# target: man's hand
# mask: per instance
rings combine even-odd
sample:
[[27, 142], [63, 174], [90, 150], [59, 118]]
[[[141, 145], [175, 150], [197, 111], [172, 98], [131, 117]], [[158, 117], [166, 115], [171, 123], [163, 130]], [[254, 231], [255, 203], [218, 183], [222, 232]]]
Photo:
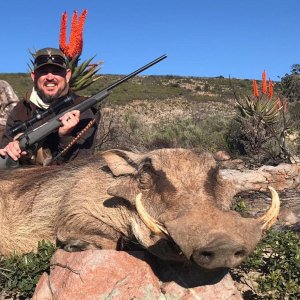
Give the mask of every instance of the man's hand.
[[26, 155], [27, 153], [26, 151], [22, 151], [20, 148], [19, 143], [20, 142], [16, 140], [11, 142], [5, 147], [6, 148], [0, 149], [0, 155], [2, 156], [6, 156], [6, 155], [10, 156], [13, 160], [17, 161], [22, 155]]
[[58, 131], [60, 137], [64, 136], [69, 134], [75, 126], [79, 123], [80, 117], [80, 111], [78, 110], [75, 110], [68, 112], [61, 117], [60, 120], [62, 124]]

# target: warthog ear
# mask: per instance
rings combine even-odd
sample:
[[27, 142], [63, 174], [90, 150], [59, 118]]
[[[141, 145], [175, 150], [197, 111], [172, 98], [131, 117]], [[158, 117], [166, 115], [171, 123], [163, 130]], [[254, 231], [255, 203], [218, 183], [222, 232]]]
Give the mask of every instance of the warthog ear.
[[144, 155], [122, 150], [114, 149], [115, 150], [110, 150], [100, 153], [100, 157], [102, 157], [105, 161], [107, 165], [115, 176], [117, 176], [129, 174], [136, 174], [138, 167], [139, 163], [141, 162], [144, 157]]

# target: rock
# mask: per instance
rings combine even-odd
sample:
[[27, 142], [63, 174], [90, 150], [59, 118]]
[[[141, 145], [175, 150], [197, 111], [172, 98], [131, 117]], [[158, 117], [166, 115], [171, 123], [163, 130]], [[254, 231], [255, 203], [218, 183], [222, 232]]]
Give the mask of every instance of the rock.
[[183, 288], [175, 282], [171, 282], [164, 285], [163, 290], [166, 299], [183, 300], [192, 300], [196, 299], [211, 300], [222, 300], [226, 299], [235, 300], [241, 300], [242, 298], [240, 293], [237, 289], [233, 284], [233, 280], [228, 273], [218, 284], [212, 285], [206, 285], [193, 288]]
[[230, 155], [225, 151], [219, 151], [214, 154], [214, 158], [218, 161], [227, 161], [231, 159]]
[[244, 161], [240, 159], [232, 159], [228, 160], [219, 162], [219, 164], [220, 168], [225, 169], [246, 170], [244, 169], [246, 169]]
[[[51, 270], [49, 275], [44, 273], [38, 283], [32, 299], [35, 300], [74, 299], [78, 300], [85, 299], [156, 299], [160, 300], [167, 299], [177, 300], [181, 299], [188, 300], [198, 299], [213, 300], [223, 299], [242, 300], [242, 298], [229, 274], [223, 275], [209, 285], [196, 286], [199, 270], [191, 270], [187, 272], [183, 267], [178, 271], [179, 266], [172, 268], [163, 267], [166, 263], [159, 263], [155, 265], [155, 258], [152, 262], [154, 265], [150, 267], [151, 259], [146, 252], [139, 251], [128, 253], [122, 251], [106, 250], [89, 250], [81, 252], [68, 253], [62, 250], [58, 250], [51, 259]], [[175, 280], [168, 281], [171, 277]]]
[[0, 80], [0, 141], [1, 141], [4, 131], [8, 115], [13, 108], [19, 100], [12, 88], [6, 81]]
[[277, 166], [263, 166], [255, 170], [244, 170], [242, 171], [234, 169], [222, 169], [219, 176], [221, 181], [225, 183], [230, 184], [234, 187], [233, 194], [239, 192], [252, 190], [253, 191], [266, 191], [269, 185], [274, 188], [278, 191], [282, 191], [286, 189], [296, 189], [300, 187], [300, 163], [291, 164], [283, 163]]
[[291, 208], [284, 207], [282, 208], [281, 209], [278, 218], [280, 222], [287, 226], [291, 226], [296, 224], [300, 222], [300, 210], [298, 207], [298, 212], [297, 214], [296, 209], [292, 210]]
[[0, 125], [5, 126], [8, 114], [9, 114], [12, 109], [16, 104], [19, 101], [17, 96], [13, 90], [9, 83], [3, 80], [0, 80]]
[[34, 299], [39, 300], [37, 299], [52, 300], [53, 298], [53, 297], [49, 280], [49, 277], [47, 273], [43, 273], [39, 280], [38, 284], [37, 284], [33, 298]]

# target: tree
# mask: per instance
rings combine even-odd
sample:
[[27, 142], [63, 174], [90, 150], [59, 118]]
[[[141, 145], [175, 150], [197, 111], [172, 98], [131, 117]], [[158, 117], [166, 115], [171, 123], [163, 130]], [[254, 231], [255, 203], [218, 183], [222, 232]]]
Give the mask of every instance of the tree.
[[292, 64], [290, 74], [286, 74], [285, 76], [281, 78], [281, 82], [282, 92], [283, 96], [287, 98], [289, 102], [300, 102], [300, 64]]

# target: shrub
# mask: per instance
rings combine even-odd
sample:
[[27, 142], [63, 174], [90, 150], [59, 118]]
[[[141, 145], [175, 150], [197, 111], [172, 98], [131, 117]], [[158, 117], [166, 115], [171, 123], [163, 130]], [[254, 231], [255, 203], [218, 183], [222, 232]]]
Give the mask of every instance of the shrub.
[[299, 299], [300, 295], [300, 238], [295, 232], [289, 231], [283, 231], [271, 230], [261, 242], [251, 256], [244, 262], [240, 268], [246, 276], [255, 280], [257, 284], [257, 287], [253, 288], [253, 295], [252, 299], [268, 299], [293, 300]]
[[51, 257], [56, 249], [54, 245], [43, 241], [41, 241], [38, 246], [38, 250], [37, 253], [30, 253], [22, 255], [13, 254], [8, 258], [0, 257], [0, 291], [5, 291], [9, 295], [16, 299], [16, 295], [20, 299], [27, 299], [32, 296], [36, 285], [39, 279], [43, 272], [49, 272], [50, 265], [49, 262]]
[[300, 102], [296, 102], [291, 105], [290, 116], [293, 127], [299, 130], [300, 130]]
[[291, 66], [291, 70], [290, 74], [286, 74], [282, 79], [281, 77], [281, 87], [283, 95], [287, 98], [288, 98], [289, 102], [299, 102], [300, 100], [300, 66], [299, 64], [295, 64]]
[[139, 132], [138, 138], [145, 147], [149, 149], [165, 147], [173, 148], [177, 147], [186, 148], [196, 148], [208, 151], [214, 152], [221, 149], [227, 150], [226, 136], [228, 120], [220, 116], [216, 116], [203, 120], [198, 120], [193, 118], [182, 120], [176, 120], [175, 122], [164, 125], [155, 126], [150, 132], [145, 128]]
[[263, 71], [261, 91], [259, 91], [256, 81], [253, 81], [253, 95], [241, 98], [235, 93], [237, 108], [237, 113], [235, 121], [241, 124], [231, 123], [234, 127], [230, 131], [228, 140], [231, 147], [235, 150], [239, 150], [241, 154], [246, 154], [257, 162], [266, 164], [271, 159], [272, 163], [276, 163], [285, 160], [290, 162], [292, 155], [287, 145], [286, 134], [289, 127], [287, 109], [287, 100], [279, 98], [273, 97], [273, 84], [271, 81], [267, 82], [266, 77], [266, 72]]

